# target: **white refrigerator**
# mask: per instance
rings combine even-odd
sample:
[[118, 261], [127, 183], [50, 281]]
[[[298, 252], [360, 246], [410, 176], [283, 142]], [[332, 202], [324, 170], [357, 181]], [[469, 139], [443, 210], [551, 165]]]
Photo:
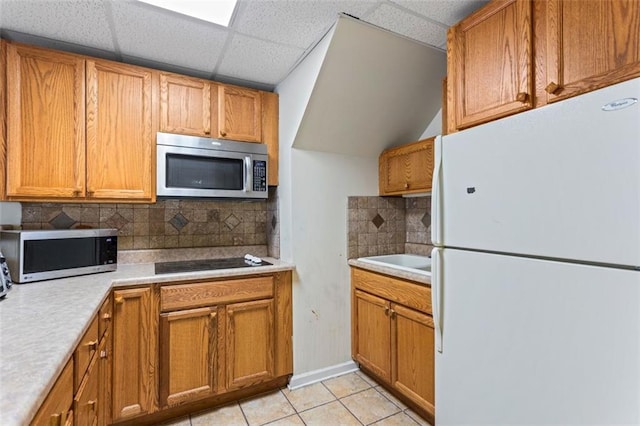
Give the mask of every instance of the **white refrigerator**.
[[640, 101], [640, 78], [506, 118], [437, 139], [432, 201], [432, 299], [436, 336], [436, 425], [586, 425], [640, 424]]

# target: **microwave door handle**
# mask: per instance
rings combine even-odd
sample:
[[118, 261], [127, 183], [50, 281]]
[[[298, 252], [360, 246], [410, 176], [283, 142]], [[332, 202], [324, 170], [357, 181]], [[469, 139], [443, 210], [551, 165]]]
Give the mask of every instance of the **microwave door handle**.
[[252, 182], [253, 178], [252, 173], [252, 164], [251, 157], [249, 156], [245, 156], [244, 161], [245, 169], [244, 192], [247, 192], [252, 190], [253, 183]]

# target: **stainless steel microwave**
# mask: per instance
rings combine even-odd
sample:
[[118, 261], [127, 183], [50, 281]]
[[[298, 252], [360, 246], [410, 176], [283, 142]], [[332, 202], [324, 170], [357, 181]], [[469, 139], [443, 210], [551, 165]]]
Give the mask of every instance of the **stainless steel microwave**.
[[157, 197], [197, 197], [202, 198], [211, 197], [234, 198], [268, 198], [267, 174], [268, 166], [266, 144], [238, 142], [191, 136], [164, 133], [158, 132], [157, 137]]
[[75, 229], [73, 230], [9, 230], [0, 232], [0, 248], [4, 256], [12, 278], [14, 282], [21, 283], [117, 270], [117, 229]]

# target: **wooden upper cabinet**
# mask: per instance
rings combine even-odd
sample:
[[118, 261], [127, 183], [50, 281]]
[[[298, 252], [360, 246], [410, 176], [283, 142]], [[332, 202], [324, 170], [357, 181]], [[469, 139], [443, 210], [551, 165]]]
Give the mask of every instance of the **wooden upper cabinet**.
[[7, 196], [54, 199], [85, 196], [85, 94], [84, 90], [85, 62], [83, 58], [75, 55], [16, 44], [7, 44], [7, 126]]
[[271, 92], [261, 92], [262, 102], [262, 142], [267, 145], [268, 153], [268, 186], [278, 186], [279, 160], [279, 98], [278, 94]]
[[215, 137], [233, 140], [251, 142], [262, 142], [262, 110], [261, 91], [228, 85], [219, 84], [217, 87], [217, 98], [215, 107], [218, 119]]
[[548, 0], [537, 6], [537, 11], [544, 19], [546, 31], [541, 37], [546, 37], [546, 78], [542, 83], [548, 102], [560, 100], [632, 78], [640, 75], [640, 3], [636, 0], [611, 0], [589, 1], [567, 0]]
[[160, 314], [160, 402], [162, 406], [173, 406], [178, 405], [212, 395], [216, 390], [218, 327], [217, 311], [215, 307], [201, 308]]
[[413, 193], [427, 192], [431, 190], [434, 161], [434, 138], [429, 138], [424, 140], [384, 150], [379, 159], [379, 195], [397, 195]]
[[209, 137], [211, 136], [211, 83], [205, 80], [172, 74], [160, 73], [160, 131], [164, 132]]
[[[6, 98], [6, 52], [7, 46], [6, 41], [0, 39], [0, 176], [6, 176]], [[6, 196], [6, 180], [0, 179], [0, 200], [4, 200]]]
[[96, 199], [116, 199], [138, 201], [155, 201], [155, 178], [155, 135], [153, 131], [152, 112], [152, 78], [157, 75], [148, 69], [107, 61], [87, 60], [87, 196]]
[[451, 132], [532, 108], [533, 82], [532, 41], [532, 9], [530, 0], [500, 0], [491, 2], [450, 29], [448, 33], [448, 82], [451, 87], [448, 103], [456, 122], [449, 121], [447, 131]]

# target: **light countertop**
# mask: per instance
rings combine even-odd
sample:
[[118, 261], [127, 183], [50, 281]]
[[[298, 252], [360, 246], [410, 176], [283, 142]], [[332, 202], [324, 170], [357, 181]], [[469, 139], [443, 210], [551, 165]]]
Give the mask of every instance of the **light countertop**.
[[399, 278], [430, 286], [431, 286], [431, 276], [423, 274], [410, 272], [409, 271], [393, 268], [361, 261], [357, 259], [350, 259], [347, 263], [351, 266]]
[[234, 277], [291, 270], [293, 265], [270, 258], [265, 258], [272, 266], [154, 275], [154, 263], [118, 264], [118, 271], [24, 284], [15, 284], [4, 300], [0, 300], [0, 424], [4, 426], [28, 424], [35, 414], [79, 342], [85, 330], [112, 288], [118, 287], [225, 277]]

